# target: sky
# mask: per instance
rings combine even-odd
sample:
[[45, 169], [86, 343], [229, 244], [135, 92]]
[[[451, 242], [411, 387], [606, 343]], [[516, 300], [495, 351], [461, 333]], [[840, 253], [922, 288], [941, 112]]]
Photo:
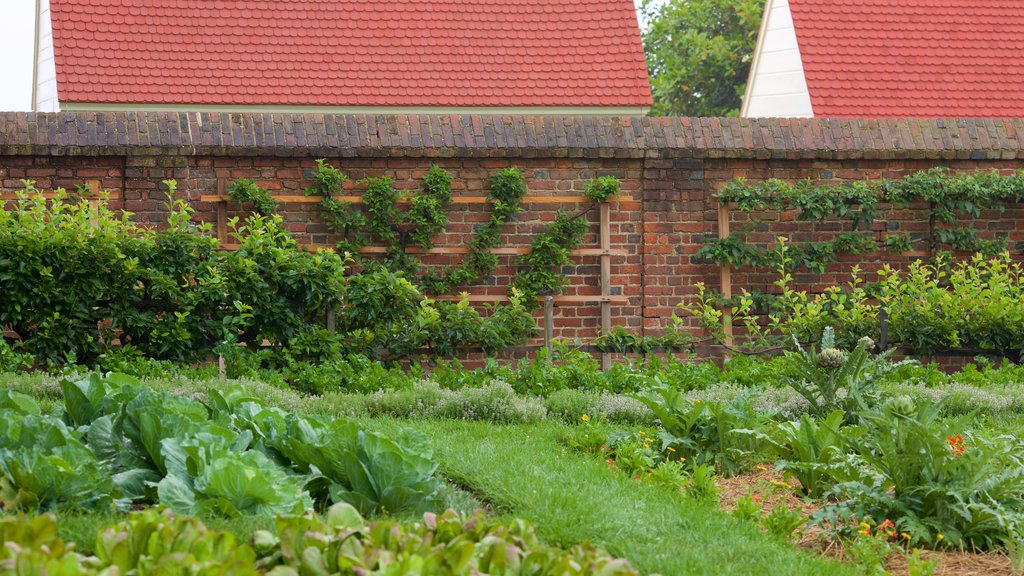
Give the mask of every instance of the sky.
[[0, 77], [6, 80], [0, 92], [0, 111], [29, 110], [31, 98], [32, 56], [34, 37], [34, 20], [35, 0], [0, 0], [0, 54], [4, 55], [0, 61]]
[[[35, 0], [0, 0], [0, 52], [3, 56], [0, 60], [0, 77], [8, 80], [0, 91], [0, 111], [17, 111], [28, 110], [31, 106], [32, 56], [34, 37], [34, 20]], [[634, 0], [638, 8], [642, 0]]]

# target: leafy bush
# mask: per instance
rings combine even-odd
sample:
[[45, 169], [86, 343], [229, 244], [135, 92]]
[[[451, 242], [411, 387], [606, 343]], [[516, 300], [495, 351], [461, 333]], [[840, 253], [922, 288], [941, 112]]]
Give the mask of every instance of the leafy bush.
[[716, 466], [726, 474], [731, 475], [739, 471], [746, 456], [759, 451], [756, 439], [736, 432], [740, 430], [760, 428], [769, 416], [758, 413], [748, 397], [741, 397], [729, 404], [696, 401], [688, 399], [676, 388], [669, 386], [652, 387], [636, 397], [655, 414], [661, 428], [659, 432], [663, 450], [670, 450], [684, 457], [695, 466], [706, 464]]
[[34, 363], [31, 355], [17, 352], [2, 338], [0, 338], [0, 372], [18, 372], [30, 369]]
[[851, 353], [835, 347], [835, 338], [831, 328], [826, 328], [821, 343], [822, 348], [820, 352], [813, 346], [806, 352], [794, 338], [797, 352], [786, 352], [785, 357], [789, 362], [792, 375], [785, 378], [784, 382], [807, 400], [809, 412], [814, 415], [824, 415], [838, 409], [851, 415], [855, 410], [864, 409], [876, 403], [878, 398], [876, 388], [879, 378], [909, 361], [892, 364], [886, 360], [893, 353], [892, 349], [873, 357], [868, 351], [875, 345], [869, 338], [862, 338]]
[[939, 406], [929, 402], [914, 403], [909, 397], [897, 397], [880, 408], [860, 414], [866, 433], [846, 442], [849, 450], [855, 451], [863, 463], [864, 471], [859, 479], [837, 485], [834, 491], [841, 501], [817, 513], [816, 521], [829, 521], [835, 526], [843, 526], [852, 518], [877, 524], [889, 519], [899, 533], [907, 533], [912, 543], [987, 550], [998, 548], [1024, 522], [1024, 463], [1021, 443], [1013, 437], [987, 438], [957, 429], [958, 424], [939, 420]]

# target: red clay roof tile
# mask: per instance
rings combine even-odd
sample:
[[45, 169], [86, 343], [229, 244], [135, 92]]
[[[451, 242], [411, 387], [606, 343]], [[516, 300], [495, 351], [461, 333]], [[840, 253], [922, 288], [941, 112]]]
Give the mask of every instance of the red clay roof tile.
[[1024, 3], [1020, 0], [789, 0], [814, 115], [823, 117], [1024, 117]]
[[51, 0], [59, 101], [73, 103], [194, 104], [330, 106], [650, 106], [650, 87], [632, 0], [300, 0]]

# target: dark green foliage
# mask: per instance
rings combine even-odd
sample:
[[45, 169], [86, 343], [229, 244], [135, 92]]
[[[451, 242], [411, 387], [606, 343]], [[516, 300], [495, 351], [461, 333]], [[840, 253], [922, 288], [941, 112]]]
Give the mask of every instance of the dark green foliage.
[[[11, 371], [27, 365], [28, 355], [45, 364], [79, 363], [113, 368], [152, 361], [194, 361], [207, 359], [214, 349], [229, 358], [236, 343], [256, 348], [268, 343], [276, 350], [256, 362], [311, 376], [308, 370], [296, 368], [295, 361], [324, 361], [354, 352], [389, 359], [420, 352], [429, 345], [446, 354], [461, 346], [480, 346], [490, 353], [520, 342], [535, 329], [518, 302], [485, 318], [475, 311], [461, 315], [459, 324], [445, 324], [455, 305], [427, 303], [414, 283], [379, 266], [348, 277], [342, 257], [326, 251], [311, 253], [301, 249], [276, 215], [253, 214], [243, 221], [228, 222], [238, 249], [232, 252], [218, 251], [208, 225], [195, 225], [187, 204], [173, 199], [174, 181], [168, 181], [168, 226], [159, 233], [114, 214], [103, 203], [95, 213], [88, 205], [60, 196], [52, 201], [27, 196], [8, 210], [0, 210], [0, 325], [9, 325], [19, 336], [14, 348], [0, 347], [0, 364]], [[439, 169], [430, 171], [426, 180], [433, 198], [450, 197], [450, 179]], [[323, 329], [330, 311], [338, 311], [338, 335], [329, 335]], [[159, 372], [158, 364], [147, 368]]]
[[278, 204], [269, 191], [255, 184], [251, 179], [245, 178], [238, 178], [228, 187], [227, 191], [232, 202], [243, 204], [251, 204], [255, 213], [265, 216], [268, 216], [275, 213], [278, 207]]
[[610, 198], [619, 194], [621, 185], [620, 181], [615, 176], [603, 176], [590, 181], [586, 186], [583, 196], [592, 202], [599, 203], [607, 201]]
[[753, 54], [764, 0], [674, 0], [658, 2], [648, 0], [641, 5], [649, 23], [643, 37], [654, 102], [651, 112], [656, 115], [683, 116], [733, 116], [738, 113]]

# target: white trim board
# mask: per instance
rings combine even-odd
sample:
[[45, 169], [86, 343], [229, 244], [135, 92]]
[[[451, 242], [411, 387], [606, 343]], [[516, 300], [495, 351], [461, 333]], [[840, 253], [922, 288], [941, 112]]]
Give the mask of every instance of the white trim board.
[[788, 0], [768, 0], [765, 6], [749, 76], [740, 112], [740, 117], [813, 117], [813, 112], [794, 25]]

